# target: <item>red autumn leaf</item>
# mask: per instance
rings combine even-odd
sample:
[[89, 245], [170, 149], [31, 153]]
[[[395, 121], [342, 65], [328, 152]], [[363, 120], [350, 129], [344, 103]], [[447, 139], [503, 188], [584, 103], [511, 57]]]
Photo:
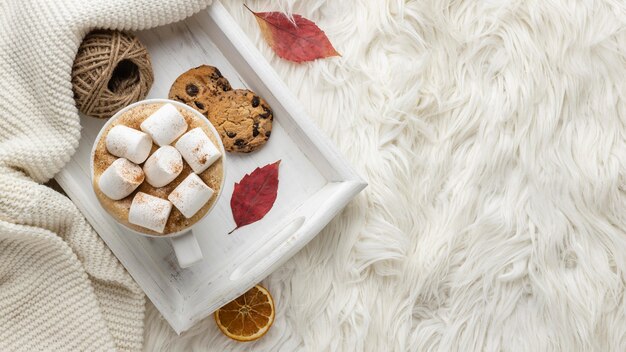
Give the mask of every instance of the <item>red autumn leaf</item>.
[[269, 211], [272, 207], [277, 197], [279, 164], [281, 160], [271, 164], [269, 164], [261, 168], [257, 168], [251, 173], [244, 176], [239, 183], [235, 183], [233, 194], [231, 200], [231, 208], [235, 222], [237, 226], [229, 234], [239, 228], [257, 221], [263, 218]]
[[293, 21], [283, 13], [277, 12], [254, 12], [244, 4], [245, 7], [254, 14], [265, 39], [278, 56], [287, 60], [293, 61], [298, 63], [323, 58], [334, 56], [340, 56], [328, 39], [324, 32], [313, 22], [297, 14], [293, 14]]

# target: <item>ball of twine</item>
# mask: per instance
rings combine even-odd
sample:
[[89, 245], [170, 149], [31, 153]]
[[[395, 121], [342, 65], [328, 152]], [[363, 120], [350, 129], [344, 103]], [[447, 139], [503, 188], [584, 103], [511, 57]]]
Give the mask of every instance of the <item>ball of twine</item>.
[[83, 113], [90, 116], [100, 118], [108, 118], [127, 105], [142, 99], [146, 96], [154, 80], [150, 59], [146, 49], [135, 36], [118, 31], [98, 30], [88, 34], [83, 41], [74, 62], [72, 72], [72, 84], [77, 107]]

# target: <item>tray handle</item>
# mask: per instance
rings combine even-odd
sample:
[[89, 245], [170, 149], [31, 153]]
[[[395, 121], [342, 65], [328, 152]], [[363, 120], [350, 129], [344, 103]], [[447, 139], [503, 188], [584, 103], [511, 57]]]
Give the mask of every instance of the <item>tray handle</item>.
[[[305, 222], [306, 218], [302, 215], [290, 221], [282, 230], [277, 233], [267, 242], [252, 255], [250, 256], [232, 272], [229, 278], [232, 282], [238, 280], [245, 274], [252, 278], [259, 275], [264, 271], [269, 269], [274, 265], [298, 242], [296, 240], [298, 231]], [[271, 253], [269, 256], [265, 253]]]
[[170, 238], [171, 244], [175, 252], [180, 268], [188, 268], [199, 262], [204, 258], [196, 238], [191, 229], [178, 237]]

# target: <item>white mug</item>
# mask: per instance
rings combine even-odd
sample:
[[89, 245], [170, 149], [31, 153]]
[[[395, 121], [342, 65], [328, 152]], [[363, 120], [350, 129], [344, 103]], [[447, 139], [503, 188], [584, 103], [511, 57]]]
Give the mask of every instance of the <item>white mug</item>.
[[[178, 232], [160, 236], [140, 232], [126, 226], [115, 219], [117, 223], [130, 232], [143, 236], [153, 238], [168, 238], [172, 245], [180, 267], [185, 268], [189, 267], [199, 262], [204, 258], [196, 238], [192, 230], [193, 225]], [[158, 103], [170, 103], [174, 105], [185, 109], [191, 112], [205, 122], [214, 135], [218, 143], [218, 148], [222, 154], [223, 172], [222, 179], [222, 183], [216, 199], [204, 216], [208, 215], [218, 201], [223, 189], [225, 176], [225, 151], [219, 134], [215, 128], [201, 113], [185, 104], [175, 101], [167, 99], [147, 99], [129, 105], [119, 111], [108, 120], [102, 128], [95, 140], [90, 157], [90, 171], [93, 190], [94, 166], [94, 157], [97, 146], [101, 138], [103, 133], [111, 123], [128, 110], [140, 105]]]

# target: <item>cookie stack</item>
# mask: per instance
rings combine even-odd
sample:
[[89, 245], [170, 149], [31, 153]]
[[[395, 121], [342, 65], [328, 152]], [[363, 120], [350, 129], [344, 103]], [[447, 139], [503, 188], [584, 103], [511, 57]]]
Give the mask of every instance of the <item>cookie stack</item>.
[[196, 109], [206, 116], [215, 127], [219, 133], [225, 149], [230, 152], [243, 153], [250, 153], [262, 147], [270, 137], [272, 128], [273, 112], [267, 102], [250, 90], [242, 89], [233, 89], [228, 81], [217, 68], [207, 65], [203, 65], [190, 70], [179, 76], [173, 84], [169, 93], [169, 98], [186, 104]]

